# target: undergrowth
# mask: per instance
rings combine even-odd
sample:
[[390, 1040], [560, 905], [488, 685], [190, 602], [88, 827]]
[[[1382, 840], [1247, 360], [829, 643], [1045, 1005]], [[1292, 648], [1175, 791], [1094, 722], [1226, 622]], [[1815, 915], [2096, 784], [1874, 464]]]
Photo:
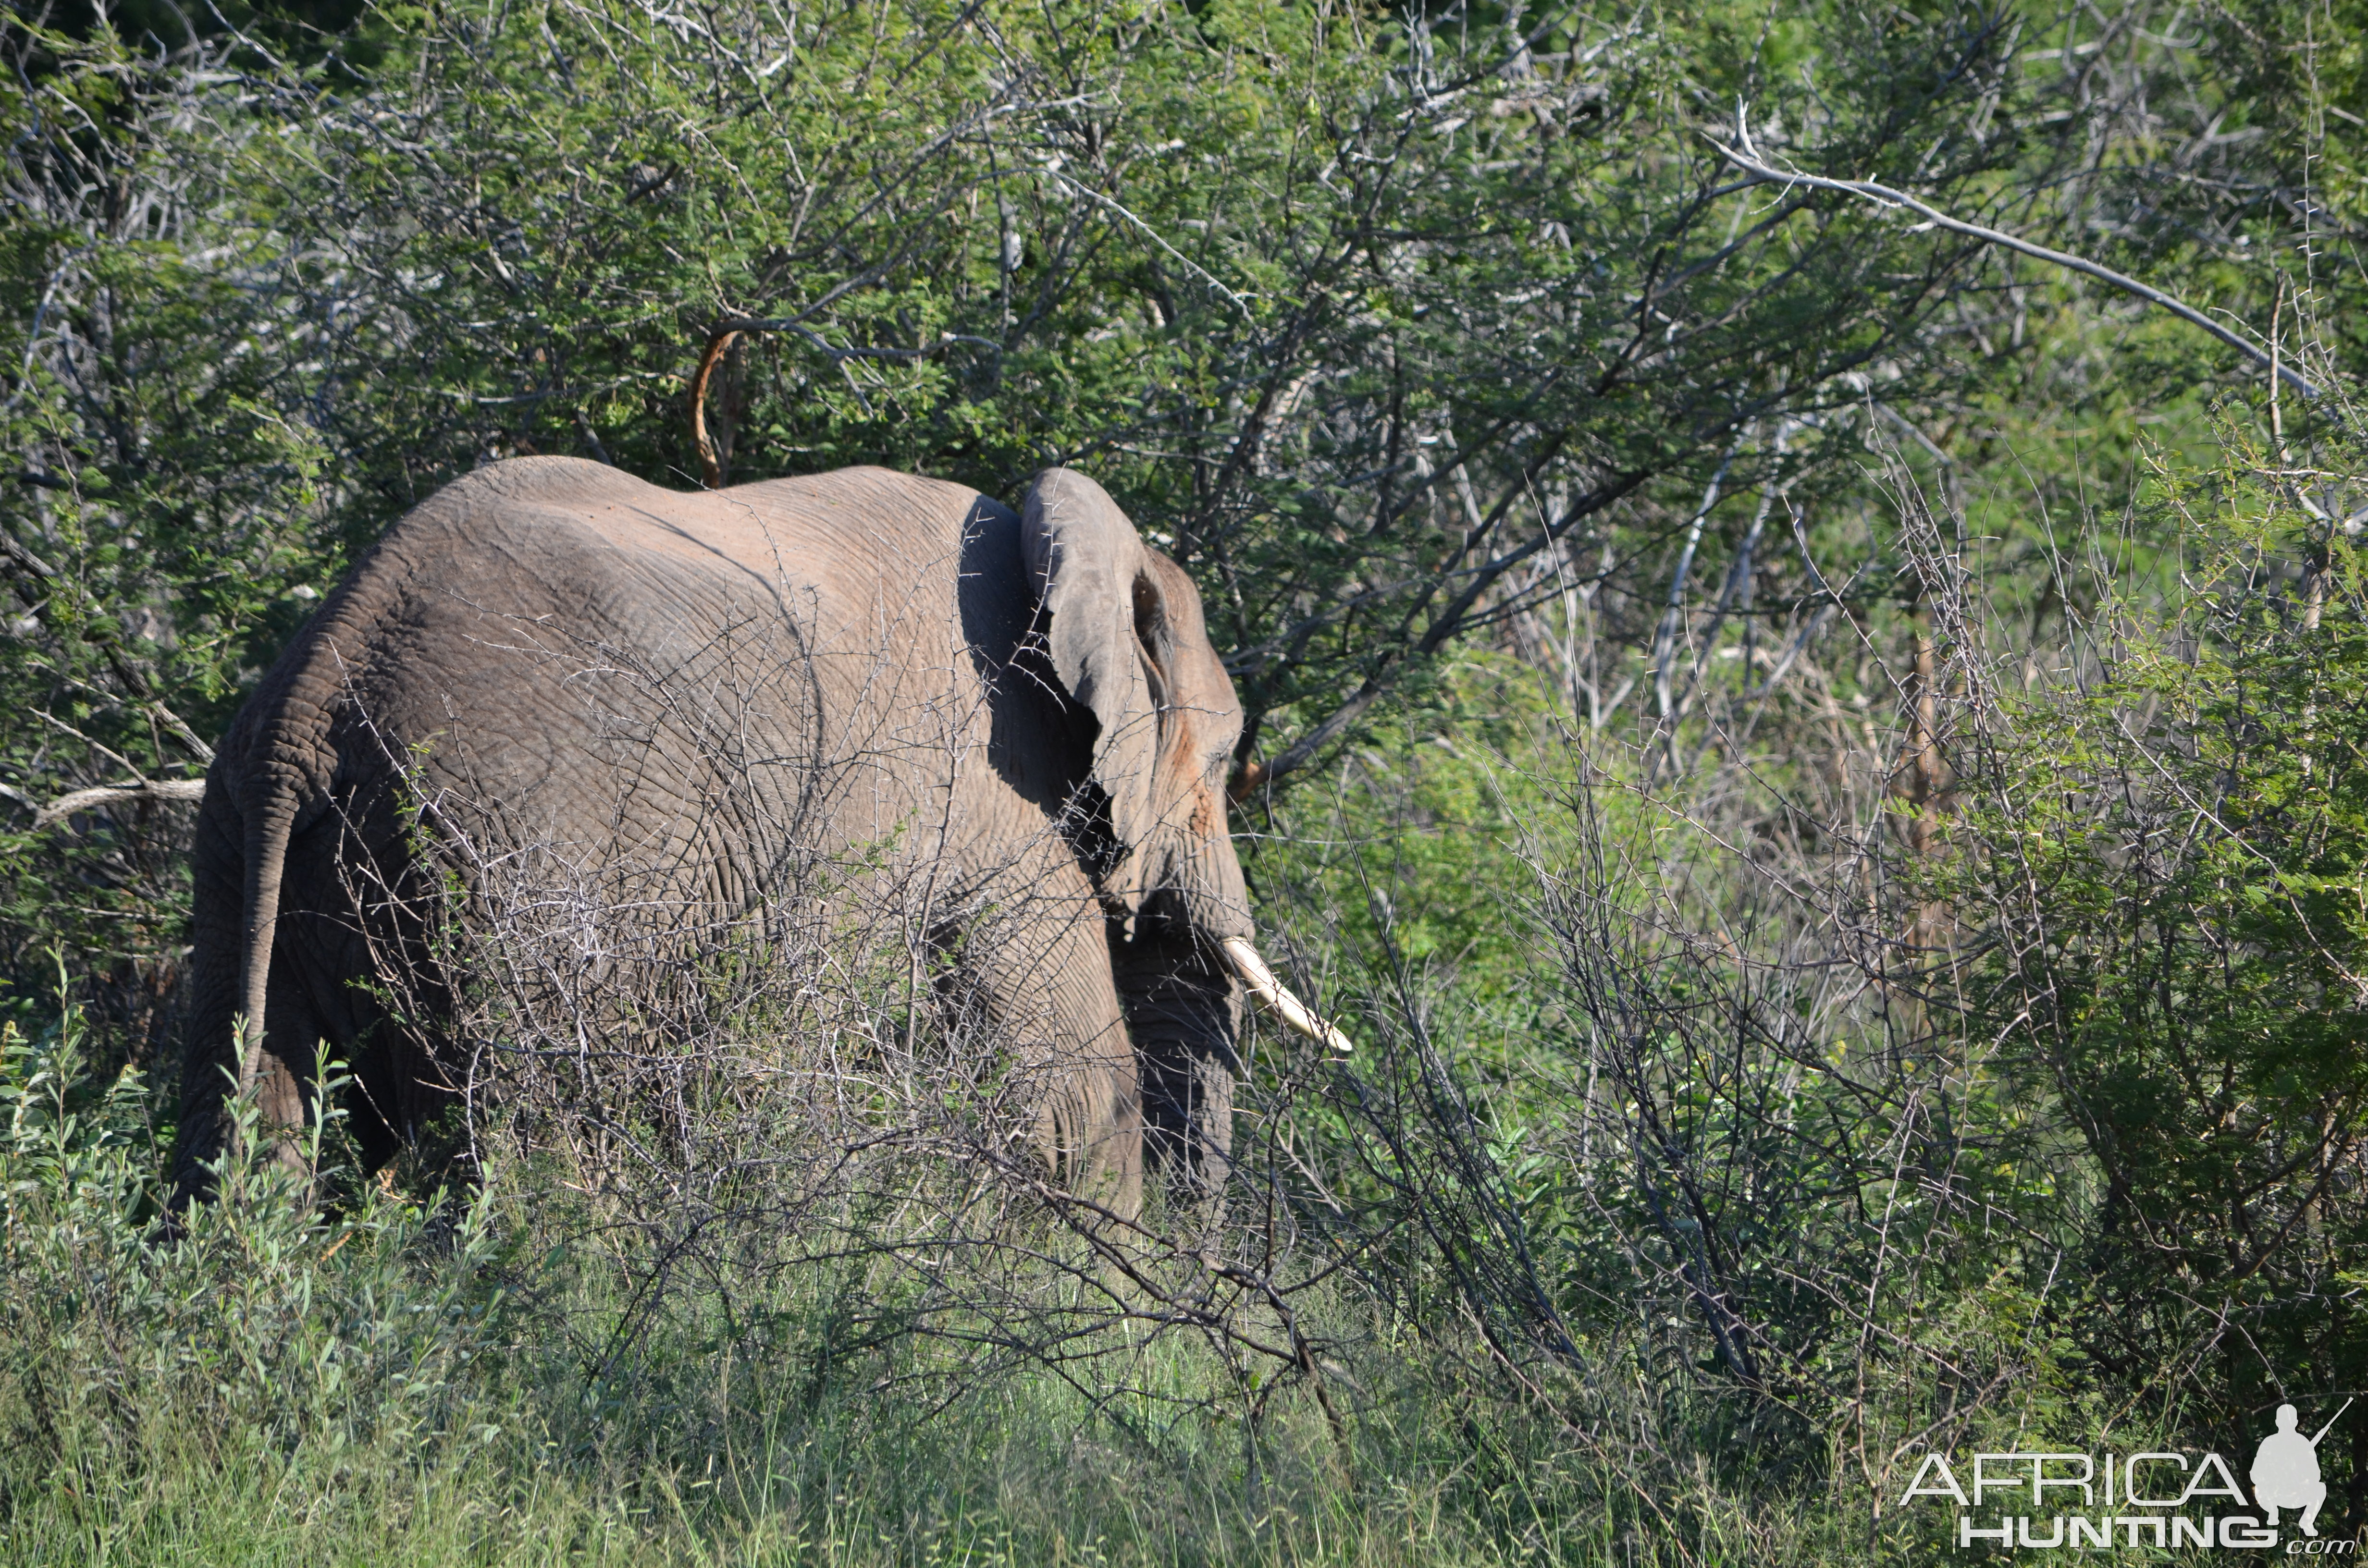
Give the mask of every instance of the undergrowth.
[[1321, 1302], [1327, 1340], [1360, 1348], [1331, 1375], [1353, 1398], [1353, 1421], [1337, 1432], [1304, 1396], [1241, 1420], [1223, 1357], [1173, 1336], [1147, 1344], [1127, 1379], [1140, 1411], [1039, 1367], [983, 1379], [939, 1337], [842, 1336], [848, 1315], [825, 1268], [779, 1279], [756, 1301], [746, 1279], [679, 1292], [622, 1357], [600, 1353], [632, 1285], [585, 1230], [558, 1221], [529, 1183], [423, 1198], [343, 1178], [335, 1114], [312, 1130], [316, 1173], [309, 1183], [269, 1156], [225, 1159], [219, 1199], [164, 1225], [162, 1165], [139, 1073], [94, 1074], [82, 1017], [69, 1005], [57, 1027], [2, 1041], [0, 1180], [7, 1209], [0, 1267], [0, 1555], [9, 1562], [973, 1563], [1691, 1561], [1718, 1541], [1646, 1539], [1573, 1433], [1474, 1386], [1483, 1373], [1423, 1354], [1383, 1309], [1342, 1289]]

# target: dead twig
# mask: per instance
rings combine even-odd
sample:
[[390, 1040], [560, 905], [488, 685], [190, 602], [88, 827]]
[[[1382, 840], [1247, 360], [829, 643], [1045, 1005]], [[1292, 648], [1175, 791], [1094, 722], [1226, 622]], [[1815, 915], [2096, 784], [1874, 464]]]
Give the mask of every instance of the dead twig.
[[2324, 390], [2262, 348], [2173, 296], [2082, 256], [2039, 244], [2009, 233], [1957, 219], [1903, 191], [1868, 180], [1838, 180], [1775, 167], [1762, 161], [1751, 141], [1745, 114], [1737, 112], [1736, 133], [1739, 149], [1704, 136], [1724, 159], [1751, 177], [1746, 185], [1772, 184], [1804, 187], [1856, 196], [1883, 206], [1905, 208], [1921, 216], [1931, 225], [2014, 251], [2087, 276], [2161, 308], [2199, 327], [2309, 399], [2322, 400]]
[[794, 334], [837, 364], [853, 360], [911, 362], [935, 358], [960, 343], [1001, 349], [994, 340], [971, 335], [943, 334], [937, 344], [912, 349], [870, 346], [839, 347], [832, 344], [813, 329], [793, 319], [732, 316], [716, 321], [691, 383], [689, 397], [693, 443], [700, 459], [705, 487], [722, 489], [725, 478], [722, 460], [708, 434], [704, 412], [706, 392], [718, 362], [740, 335], [763, 332]]
[[72, 791], [35, 809], [34, 828], [46, 828], [78, 812], [107, 805], [134, 801], [195, 802], [202, 799], [206, 786], [204, 778], [143, 781], [131, 784], [93, 787]]

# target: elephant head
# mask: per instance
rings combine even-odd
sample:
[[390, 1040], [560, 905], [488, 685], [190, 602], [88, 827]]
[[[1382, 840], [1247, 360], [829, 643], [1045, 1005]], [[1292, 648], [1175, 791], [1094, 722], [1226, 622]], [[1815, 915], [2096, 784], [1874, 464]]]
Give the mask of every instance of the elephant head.
[[1125, 514], [1096, 482], [1074, 472], [1053, 469], [1040, 477], [1022, 509], [1021, 546], [1041, 601], [1042, 649], [1062, 687], [1091, 721], [1090, 768], [1071, 804], [1073, 833], [1110, 915], [1113, 971], [1142, 1066], [1148, 1153], [1192, 1189], [1211, 1188], [1229, 1165], [1232, 1085], [1238, 1071], [1239, 986], [1277, 1011], [1289, 1025], [1344, 1051], [1348, 1042], [1283, 988], [1255, 950], [1245, 881], [1229, 834], [1223, 781], [1243, 723], [1239, 701], [1206, 631], [1198, 594], [1181, 568], [1144, 543]]

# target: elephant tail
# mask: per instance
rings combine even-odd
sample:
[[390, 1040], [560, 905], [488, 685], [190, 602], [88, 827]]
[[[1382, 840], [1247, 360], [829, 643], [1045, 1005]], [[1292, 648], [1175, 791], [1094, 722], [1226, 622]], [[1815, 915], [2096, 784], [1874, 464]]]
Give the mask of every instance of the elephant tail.
[[245, 928], [240, 987], [244, 1034], [239, 1041], [239, 1091], [252, 1093], [263, 1070], [267, 1000], [284, 868], [299, 803], [293, 781], [266, 774], [249, 798], [244, 822], [245, 891], [242, 903]]

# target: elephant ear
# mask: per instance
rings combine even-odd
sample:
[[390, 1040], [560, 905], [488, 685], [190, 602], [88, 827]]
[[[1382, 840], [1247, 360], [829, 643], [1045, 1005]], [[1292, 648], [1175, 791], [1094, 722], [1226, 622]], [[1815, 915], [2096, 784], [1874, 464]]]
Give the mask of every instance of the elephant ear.
[[1124, 858], [1114, 889], [1133, 907], [1142, 890], [1132, 886], [1146, 870], [1138, 853], [1156, 825], [1155, 783], [1167, 679], [1154, 653], [1168, 641], [1164, 608], [1144, 546], [1130, 519], [1095, 481], [1071, 471], [1054, 469], [1041, 474], [1022, 507], [1022, 551], [1047, 615], [1046, 647], [1055, 672], [1071, 697], [1092, 712], [1099, 726], [1093, 748], [1092, 776], [1109, 796], [1111, 827]]

